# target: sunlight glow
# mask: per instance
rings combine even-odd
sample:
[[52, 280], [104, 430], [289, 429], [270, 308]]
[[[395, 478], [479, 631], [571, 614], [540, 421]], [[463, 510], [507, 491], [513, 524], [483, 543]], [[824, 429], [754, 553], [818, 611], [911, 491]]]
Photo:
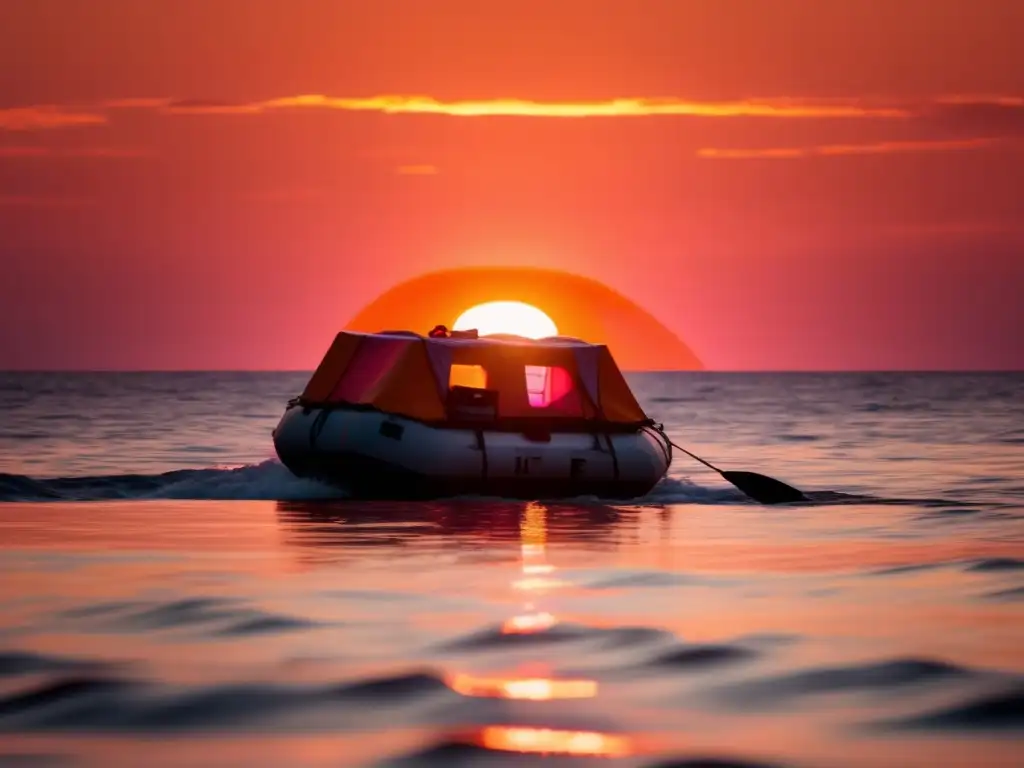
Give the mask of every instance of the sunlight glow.
[[596, 696], [597, 682], [585, 679], [567, 680], [560, 680], [548, 678], [491, 678], [477, 677], [466, 674], [456, 674], [448, 680], [451, 688], [462, 695], [478, 697], [487, 697], [536, 701], [560, 699], [589, 698]]
[[526, 727], [491, 726], [483, 729], [479, 739], [483, 747], [495, 750], [544, 754], [560, 754], [580, 756], [622, 757], [631, 753], [630, 741], [625, 736], [615, 736], [598, 732], [572, 731]]
[[549, 316], [537, 307], [518, 301], [494, 301], [477, 305], [463, 312], [453, 324], [452, 330], [477, 330], [480, 336], [499, 334], [510, 334], [535, 339], [558, 335], [558, 328]]
[[[552, 574], [556, 567], [546, 562], [547, 517], [548, 510], [546, 506], [530, 501], [525, 507], [520, 522], [521, 560], [521, 570], [524, 577], [512, 582], [513, 589], [528, 591], [532, 589], [542, 592], [562, 586], [564, 582], [556, 578], [545, 578], [542, 574]], [[505, 621], [502, 628], [503, 634], [525, 634], [543, 632], [557, 624], [556, 617], [547, 612], [537, 610], [531, 601], [523, 605], [523, 612]]]
[[533, 612], [516, 615], [504, 622], [502, 628], [502, 634], [530, 634], [542, 632], [552, 627], [557, 623], [557, 619], [551, 614], [546, 612]]
[[513, 588], [522, 591], [546, 591], [555, 589], [568, 585], [565, 581], [553, 578], [532, 577], [515, 580], [512, 584]]

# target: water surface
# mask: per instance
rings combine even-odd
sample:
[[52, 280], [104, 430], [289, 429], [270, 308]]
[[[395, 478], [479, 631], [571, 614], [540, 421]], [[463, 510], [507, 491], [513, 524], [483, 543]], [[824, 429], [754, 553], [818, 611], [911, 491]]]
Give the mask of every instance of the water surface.
[[272, 459], [269, 431], [306, 374], [11, 374], [0, 378], [0, 594], [0, 765], [481, 765], [528, 764], [701, 765], [860, 766], [1019, 766], [1024, 722], [1024, 382], [1020, 375], [797, 375], [643, 374], [630, 378], [645, 407], [677, 440], [726, 468], [765, 471], [811, 492], [817, 503], [770, 509], [749, 503], [710, 472], [677, 458], [669, 478], [648, 497], [625, 506], [587, 499], [564, 503], [464, 499], [426, 504], [364, 503], [292, 476]]

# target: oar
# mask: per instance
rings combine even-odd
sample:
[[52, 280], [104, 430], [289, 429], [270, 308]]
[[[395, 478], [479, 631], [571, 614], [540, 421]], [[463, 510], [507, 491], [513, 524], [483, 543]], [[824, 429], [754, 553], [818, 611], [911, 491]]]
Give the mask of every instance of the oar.
[[716, 472], [750, 498], [760, 503], [767, 505], [805, 501], [810, 501], [803, 492], [776, 479], [757, 473], [741, 471], [725, 471], [716, 467], [709, 462], [669, 440], [670, 445]]

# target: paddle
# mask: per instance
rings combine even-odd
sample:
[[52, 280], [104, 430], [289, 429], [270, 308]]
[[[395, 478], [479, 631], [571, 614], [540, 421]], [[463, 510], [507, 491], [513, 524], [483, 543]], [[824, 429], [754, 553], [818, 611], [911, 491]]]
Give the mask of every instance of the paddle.
[[716, 472], [750, 498], [760, 503], [767, 505], [797, 502], [802, 501], [810, 501], [803, 492], [776, 479], [758, 473], [739, 471], [725, 471], [716, 467], [709, 462], [669, 440], [670, 445]]

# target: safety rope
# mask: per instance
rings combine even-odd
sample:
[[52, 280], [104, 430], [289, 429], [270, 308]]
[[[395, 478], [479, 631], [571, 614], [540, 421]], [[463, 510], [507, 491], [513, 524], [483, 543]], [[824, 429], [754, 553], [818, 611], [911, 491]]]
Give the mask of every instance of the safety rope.
[[673, 459], [673, 447], [679, 448], [668, 438], [663, 424], [658, 422], [651, 420], [649, 424], [645, 424], [641, 430], [647, 432], [654, 436], [657, 442], [662, 449], [666, 462], [670, 465]]

